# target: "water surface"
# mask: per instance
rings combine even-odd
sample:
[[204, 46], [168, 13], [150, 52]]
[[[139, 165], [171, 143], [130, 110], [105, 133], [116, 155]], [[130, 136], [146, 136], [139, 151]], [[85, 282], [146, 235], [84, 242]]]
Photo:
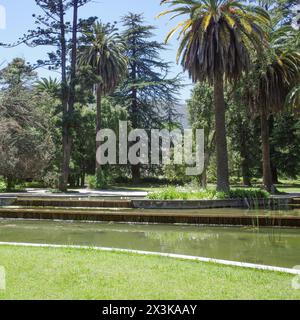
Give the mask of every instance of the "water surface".
[[300, 264], [300, 229], [237, 227], [219, 227], [176, 225], [119, 224], [115, 223], [99, 223], [15, 220], [0, 220], [0, 242], [19, 242], [53, 244], [98, 246], [182, 254], [236, 261], [286, 267], [293, 267]]

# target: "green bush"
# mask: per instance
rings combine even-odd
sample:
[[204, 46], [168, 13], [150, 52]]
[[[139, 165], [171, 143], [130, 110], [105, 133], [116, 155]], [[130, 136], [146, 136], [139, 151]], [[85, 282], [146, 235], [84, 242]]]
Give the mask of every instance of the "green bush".
[[212, 190], [197, 190], [199, 191], [191, 190], [187, 190], [183, 188], [173, 187], [169, 187], [165, 189], [164, 190], [151, 193], [148, 196], [149, 199], [154, 200], [187, 200], [206, 199], [210, 200], [217, 199], [223, 199], [225, 198], [225, 194], [217, 192], [218, 191]]
[[97, 182], [96, 180], [96, 176], [88, 176], [87, 179], [88, 188], [91, 189], [96, 189]]
[[45, 173], [44, 177], [43, 178], [43, 182], [45, 186], [50, 188], [53, 189], [57, 189], [59, 188], [59, 184], [60, 174], [58, 169], [56, 170], [51, 170]]
[[25, 188], [45, 188], [46, 186], [44, 182], [36, 181], [32, 181], [30, 182], [26, 182], [23, 184]]
[[0, 179], [0, 192], [3, 191], [5, 191], [6, 187], [6, 185], [3, 179], [1, 177]]
[[234, 189], [229, 192], [228, 197], [232, 199], [240, 198], [257, 199], [267, 199], [271, 196], [270, 195], [268, 192], [261, 189], [257, 189], [251, 188], [253, 189]]
[[102, 168], [96, 175], [96, 189], [102, 189], [107, 187], [108, 185], [108, 176], [105, 168]]
[[107, 187], [108, 185], [108, 179], [105, 170], [101, 170], [97, 175], [87, 177], [88, 188], [91, 189], [102, 189]]
[[270, 195], [265, 191], [257, 189], [238, 189], [232, 190], [228, 193], [218, 192], [212, 189], [204, 190], [194, 190], [186, 188], [172, 187], [168, 187], [163, 190], [155, 192], [150, 193], [148, 196], [149, 199], [154, 200], [211, 200], [234, 199], [242, 198], [255, 199], [267, 199]]

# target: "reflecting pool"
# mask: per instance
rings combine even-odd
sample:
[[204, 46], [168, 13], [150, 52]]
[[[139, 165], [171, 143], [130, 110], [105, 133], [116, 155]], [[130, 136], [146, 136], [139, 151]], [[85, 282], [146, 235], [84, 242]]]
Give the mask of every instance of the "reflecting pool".
[[238, 227], [217, 227], [205, 226], [128, 224], [49, 221], [9, 220], [0, 220], [0, 242], [21, 242], [32, 243], [98, 246], [182, 254], [212, 258], [285, 267], [293, 267], [300, 264], [300, 229]]

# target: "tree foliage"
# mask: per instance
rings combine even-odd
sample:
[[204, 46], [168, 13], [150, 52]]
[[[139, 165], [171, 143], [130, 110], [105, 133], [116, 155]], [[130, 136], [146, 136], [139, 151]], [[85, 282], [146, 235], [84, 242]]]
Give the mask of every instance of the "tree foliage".
[[39, 98], [41, 97], [36, 96], [30, 84], [36, 79], [36, 74], [31, 71], [22, 59], [14, 59], [7, 67], [2, 70], [0, 76], [1, 82], [6, 84], [1, 88], [0, 105], [0, 173], [5, 179], [7, 184], [7, 188], [11, 189], [18, 180], [33, 179], [41, 179], [45, 169], [48, 168], [53, 156], [54, 147], [52, 138], [49, 129], [47, 116], [39, 106]]
[[166, 50], [165, 45], [152, 39], [155, 29], [153, 26], [145, 24], [143, 16], [139, 14], [129, 13], [122, 20], [125, 31], [121, 34], [125, 42], [126, 49], [125, 53], [128, 60], [128, 76], [120, 87], [117, 93], [122, 102], [127, 105], [129, 115], [133, 128], [160, 128], [164, 122], [168, 121], [171, 111], [176, 118], [175, 106], [178, 102], [177, 97], [178, 91], [181, 85], [179, 77], [171, 78], [169, 76], [171, 65], [161, 59], [160, 55], [161, 51]]

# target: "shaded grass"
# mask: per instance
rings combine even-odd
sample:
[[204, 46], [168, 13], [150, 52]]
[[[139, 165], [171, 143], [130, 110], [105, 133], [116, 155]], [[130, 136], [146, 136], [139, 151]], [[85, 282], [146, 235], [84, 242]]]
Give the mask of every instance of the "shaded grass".
[[300, 184], [298, 183], [290, 183], [290, 185], [287, 181], [286, 183], [278, 185], [277, 184], [277, 188], [279, 192], [290, 193], [300, 193]]
[[0, 264], [6, 268], [7, 278], [7, 291], [0, 291], [0, 299], [157, 299], [166, 299], [170, 300], [187, 299], [300, 299], [300, 290], [295, 290], [291, 288], [292, 275], [212, 264], [179, 260], [169, 258], [120, 253], [113, 253], [79, 249], [35, 248], [0, 246]]

